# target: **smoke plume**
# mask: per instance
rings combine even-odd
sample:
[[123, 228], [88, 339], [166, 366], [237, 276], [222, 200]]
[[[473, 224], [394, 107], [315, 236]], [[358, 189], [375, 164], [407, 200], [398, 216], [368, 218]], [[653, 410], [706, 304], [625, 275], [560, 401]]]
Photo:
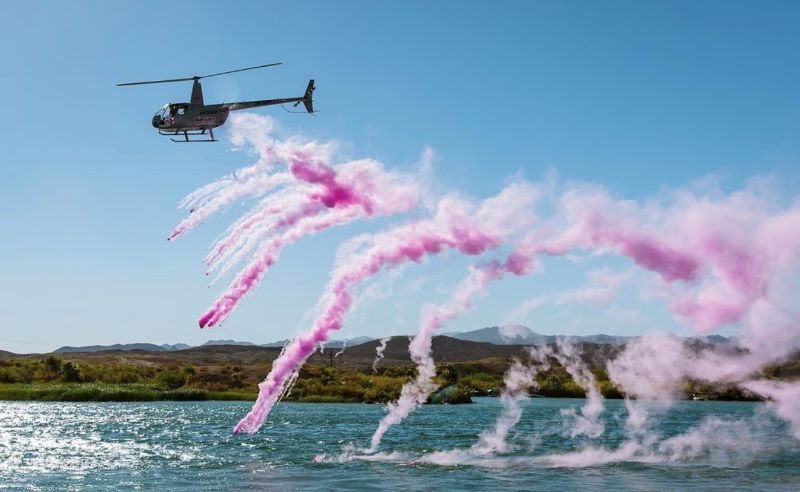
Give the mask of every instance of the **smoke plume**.
[[[539, 270], [542, 257], [582, 255], [617, 255], [649, 274], [655, 293], [688, 329], [703, 336], [727, 326], [739, 333], [735, 348], [688, 347], [673, 335], [652, 334], [630, 342], [619, 356], [608, 364], [609, 378], [626, 394], [631, 435], [643, 436], [652, 413], [641, 401], [669, 402], [681, 396], [681, 386], [687, 379], [738, 386], [769, 400], [778, 415], [789, 422], [797, 436], [797, 384], [763, 381], [762, 367], [784, 360], [800, 348], [800, 317], [797, 306], [800, 241], [800, 201], [782, 202], [763, 179], [731, 192], [707, 188], [677, 189], [640, 201], [615, 197], [600, 185], [580, 183], [538, 185], [519, 180], [487, 200], [475, 201], [454, 193], [432, 198], [423, 176], [393, 171], [373, 159], [337, 160], [336, 145], [294, 137], [279, 139], [271, 119], [245, 114], [232, 118], [232, 143], [258, 156], [256, 163], [191, 192], [179, 205], [190, 213], [169, 235], [172, 241], [231, 204], [252, 200], [253, 208], [230, 226], [205, 258], [210, 272], [222, 276], [239, 267], [231, 283], [200, 318], [200, 327], [220, 324], [263, 279], [287, 245], [328, 229], [361, 220], [414, 213], [414, 218], [377, 233], [359, 235], [342, 246], [310, 328], [288, 344], [259, 388], [259, 398], [250, 413], [235, 427], [236, 432], [256, 432], [309, 355], [342, 326], [354, 300], [355, 288], [379, 272], [423, 260], [448, 250], [464, 256], [480, 256], [492, 251], [508, 255], [504, 261], [479, 261], [448, 303], [424, 309], [420, 330], [409, 347], [419, 373], [390, 408], [372, 440], [374, 449], [385, 431], [424, 401], [433, 389], [435, 370], [430, 349], [433, 333], [449, 320], [471, 309], [473, 299], [505, 274], [524, 275]], [[576, 431], [589, 437], [603, 433], [597, 417], [604, 407], [591, 374], [567, 349], [557, 352], [573, 378], [591, 391], [586, 405], [575, 415]], [[594, 291], [574, 292], [569, 300], [611, 300], [615, 284], [609, 281]]]

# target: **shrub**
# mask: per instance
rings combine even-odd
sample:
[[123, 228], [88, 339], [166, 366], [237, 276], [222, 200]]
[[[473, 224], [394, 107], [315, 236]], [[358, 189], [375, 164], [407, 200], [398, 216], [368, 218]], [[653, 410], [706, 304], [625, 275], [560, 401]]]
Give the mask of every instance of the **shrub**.
[[67, 382], [77, 382], [81, 381], [81, 376], [80, 369], [77, 364], [70, 361], [65, 361], [61, 366], [60, 372], [61, 376], [61, 380]]
[[157, 379], [160, 385], [172, 390], [182, 387], [186, 383], [187, 375], [185, 372], [175, 369], [167, 369], [158, 374]]

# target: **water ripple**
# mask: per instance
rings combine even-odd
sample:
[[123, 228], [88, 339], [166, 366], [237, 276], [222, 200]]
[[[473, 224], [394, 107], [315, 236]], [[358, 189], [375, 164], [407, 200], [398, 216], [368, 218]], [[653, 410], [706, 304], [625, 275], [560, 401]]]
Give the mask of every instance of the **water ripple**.
[[800, 479], [800, 449], [783, 424], [764, 411], [763, 405], [750, 403], [682, 402], [667, 413], [648, 441], [631, 441], [624, 433], [624, 406], [611, 401], [605, 418], [606, 435], [594, 440], [571, 438], [559, 411], [578, 407], [583, 401], [566, 399], [536, 399], [526, 404], [524, 416], [512, 435], [510, 453], [482, 456], [469, 451], [481, 431], [492, 425], [501, 407], [496, 399], [481, 399], [473, 406], [425, 406], [386, 436], [382, 452], [366, 456], [361, 453], [384, 410], [376, 405], [280, 404], [262, 430], [254, 436], [231, 435], [231, 426], [248, 410], [250, 403], [230, 402], [82, 403], [0, 402], [0, 489], [47, 490], [101, 490], [123, 488], [147, 490], [246, 490], [281, 489], [406, 490], [485, 488], [516, 490], [530, 488], [549, 490], [579, 488], [656, 489], [719, 488], [788, 489]]

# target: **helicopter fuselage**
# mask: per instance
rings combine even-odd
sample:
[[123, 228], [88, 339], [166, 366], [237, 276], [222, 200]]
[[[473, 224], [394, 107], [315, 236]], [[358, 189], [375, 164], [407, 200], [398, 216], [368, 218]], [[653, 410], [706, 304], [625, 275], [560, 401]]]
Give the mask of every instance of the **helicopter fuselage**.
[[199, 105], [188, 103], [172, 103], [162, 107], [152, 118], [152, 126], [157, 129], [172, 132], [179, 131], [200, 131], [219, 127], [225, 123], [229, 115], [230, 109], [220, 104], [210, 105]]

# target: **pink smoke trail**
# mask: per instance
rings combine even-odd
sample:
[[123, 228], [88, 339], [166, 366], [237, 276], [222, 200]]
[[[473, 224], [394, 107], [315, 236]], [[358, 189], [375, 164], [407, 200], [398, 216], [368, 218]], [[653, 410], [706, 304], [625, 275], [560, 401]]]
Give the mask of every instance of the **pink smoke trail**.
[[[417, 377], [405, 385], [397, 402], [388, 404], [388, 410], [372, 437], [368, 453], [375, 452], [388, 428], [401, 422], [416, 408], [425, 401], [436, 388], [433, 382], [435, 368], [430, 351], [432, 334], [447, 321], [470, 309], [472, 297], [483, 290], [491, 280], [497, 280], [516, 266], [516, 274], [526, 274], [532, 269], [537, 255], [563, 255], [576, 249], [598, 250], [608, 248], [623, 256], [631, 258], [639, 267], [659, 273], [664, 282], [693, 281], [700, 276], [703, 258], [677, 248], [644, 232], [641, 227], [634, 227], [619, 219], [613, 220], [602, 215], [603, 207], [597, 207], [597, 200], [591, 200], [580, 206], [570, 203], [569, 192], [563, 199], [570, 216], [559, 224], [561, 233], [554, 238], [542, 241], [533, 233], [504, 264], [497, 263], [474, 271], [457, 289], [450, 304], [430, 311], [410, 347], [411, 357], [417, 364]], [[565, 352], [559, 354], [560, 361], [575, 379], [587, 389], [589, 398], [580, 415], [575, 415], [576, 433], [596, 437], [603, 433], [603, 427], [598, 418], [603, 409], [603, 401], [593, 376], [565, 344]], [[601, 200], [609, 199], [601, 194]]]
[[[666, 205], [652, 203], [642, 206], [634, 202], [615, 200], [599, 187], [577, 186], [561, 195], [558, 200], [557, 212], [546, 226], [556, 238], [542, 247], [533, 242], [532, 247], [541, 247], [543, 254], [560, 254], [577, 249], [598, 253], [614, 253], [631, 258], [639, 266], [658, 273], [669, 288], [662, 291], [675, 315], [688, 321], [696, 333], [705, 334], [726, 324], [744, 322], [746, 330], [741, 340], [748, 349], [758, 348], [758, 352], [782, 352], [769, 357], [773, 360], [799, 344], [789, 335], [796, 332], [797, 321], [786, 320], [779, 305], [786, 305], [786, 300], [775, 305], [775, 296], [786, 289], [786, 273], [796, 268], [800, 243], [800, 204], [781, 211], [768, 191], [747, 189], [727, 195], [699, 196], [681, 191], [673, 202]], [[707, 353], [709, 360], [697, 364], [712, 366], [710, 374], [719, 373], [722, 368], [727, 372], [749, 372], [763, 364], [766, 359], [753, 354], [741, 360], [733, 361]], [[678, 288], [676, 281], [688, 283], [687, 288]], [[763, 316], [770, 321], [753, 321]]]
[[[264, 197], [253, 211], [235, 223], [206, 258], [210, 272], [219, 268], [218, 278], [260, 246], [248, 265], [240, 272], [227, 289], [199, 319], [200, 327], [211, 326], [223, 322], [246, 294], [260, 282], [268, 269], [277, 259], [282, 248], [306, 235], [361, 219], [407, 212], [417, 206], [421, 188], [414, 176], [385, 171], [381, 163], [371, 160], [356, 160], [334, 166], [330, 161], [334, 145], [296, 139], [276, 140], [270, 134], [274, 126], [271, 119], [245, 114], [232, 119], [231, 138], [235, 145], [248, 145], [261, 156], [256, 164], [240, 170], [231, 178], [224, 178], [196, 190], [181, 202], [182, 207], [190, 208], [190, 215], [179, 224], [170, 235], [170, 241], [202, 223], [205, 219], [227, 205], [242, 199]], [[278, 164], [288, 164], [288, 171], [272, 171]]]
[[312, 207], [301, 207], [299, 211], [281, 219], [278, 224], [288, 227], [281, 235], [262, 241], [262, 247], [247, 267], [242, 270], [227, 289], [200, 319], [200, 327], [211, 326], [223, 322], [244, 296], [261, 281], [265, 273], [274, 263], [283, 247], [309, 234], [314, 234], [334, 226], [346, 224], [359, 219], [380, 215], [390, 215], [409, 211], [417, 205], [419, 190], [417, 185], [404, 176], [386, 172], [378, 162], [365, 160], [352, 162], [342, 166], [338, 172], [321, 162], [310, 162], [298, 156], [290, 166], [293, 175], [305, 182], [317, 185], [308, 196], [324, 205], [323, 209]]
[[243, 218], [232, 226], [224, 237], [218, 240], [204, 261], [208, 266], [207, 274], [217, 271], [217, 279], [227, 274], [229, 270], [242, 261], [266, 238], [294, 225], [303, 218], [316, 214], [323, 213], [323, 207], [319, 204], [298, 193], [294, 189], [289, 193], [277, 194], [262, 202], [257, 209]]
[[361, 216], [355, 209], [341, 209], [332, 211], [323, 215], [316, 215], [305, 217], [292, 227], [279, 236], [265, 240], [254, 260], [244, 269], [237, 276], [228, 288], [199, 319], [200, 327], [213, 326], [224, 321], [245, 295], [259, 283], [268, 269], [274, 264], [284, 246], [306, 236], [334, 226], [348, 223]]
[[[331, 212], [319, 214], [315, 208], [303, 208], [298, 214], [283, 221], [289, 228], [280, 236], [264, 241], [261, 249], [252, 261], [234, 280], [223, 295], [219, 297], [199, 321], [201, 327], [212, 326], [225, 320], [241, 299], [256, 285], [260, 282], [268, 268], [273, 265], [279, 253], [286, 244], [293, 242], [308, 234], [316, 233], [334, 226], [344, 224], [379, 213], [384, 214], [400, 213], [411, 209], [416, 203], [415, 190], [390, 204], [374, 201], [363, 193], [369, 190], [369, 180], [374, 177], [365, 173], [352, 183], [344, 184], [336, 182], [333, 170], [318, 163], [313, 166], [302, 161], [297, 161], [292, 164], [293, 173], [298, 168], [299, 175], [315, 182], [324, 182], [325, 188], [321, 191], [315, 191], [311, 198], [320, 200]], [[317, 173], [324, 175], [324, 181], [310, 171], [312, 166]]]
[[686, 192], [677, 193], [670, 204], [649, 203], [644, 206], [628, 201], [614, 200], [604, 191], [595, 187], [578, 187], [564, 194], [559, 201], [563, 216], [580, 225], [573, 228], [573, 235], [598, 246], [605, 244], [623, 255], [630, 257], [639, 265], [659, 273], [666, 282], [680, 280], [698, 282], [698, 288], [670, 292], [670, 309], [678, 316], [687, 320], [697, 333], [706, 334], [726, 324], [740, 322], [754, 304], [770, 298], [770, 286], [783, 269], [796, 262], [798, 245], [800, 241], [800, 206], [796, 205], [781, 211], [768, 190], [748, 188], [731, 194], [698, 195]]
[[276, 125], [273, 119], [253, 114], [242, 113], [232, 116], [230, 123], [230, 135], [232, 143], [240, 148], [245, 146], [259, 154], [259, 159], [255, 164], [235, 171], [232, 176], [216, 180], [192, 192], [180, 202], [179, 208], [190, 210], [190, 215], [174, 228], [168, 239], [172, 240], [198, 226], [209, 217], [224, 207], [241, 199], [258, 197], [285, 186], [292, 187], [297, 181], [291, 174], [285, 171], [272, 172], [274, 168], [282, 163], [290, 162], [296, 155], [302, 155], [311, 160], [330, 162], [335, 146], [332, 142], [322, 143], [294, 138], [280, 140], [272, 137]]
[[[614, 199], [599, 186], [575, 185], [557, 198], [554, 217], [540, 224], [506, 261], [506, 269], [525, 269], [536, 255], [560, 255], [579, 250], [595, 254], [614, 253], [629, 258], [638, 266], [657, 273], [664, 283], [663, 295], [675, 315], [687, 321], [697, 333], [707, 333], [729, 323], [743, 323], [742, 354], [733, 355], [709, 349], [696, 353], [655, 338], [630, 345], [614, 364], [613, 379], [631, 395], [670, 395], [682, 377], [744, 384], [764, 364], [785, 357], [798, 346], [800, 329], [792, 295], [782, 297], [782, 291], [797, 292], [790, 275], [796, 271], [800, 238], [800, 204], [781, 210], [765, 191], [753, 187], [728, 194], [712, 193], [704, 195], [681, 191], [668, 204]], [[259, 155], [258, 163], [191, 193], [180, 205], [192, 209], [191, 215], [177, 227], [173, 238], [196, 226], [216, 211], [242, 198], [262, 198], [255, 210], [236, 222], [207, 258], [210, 268], [226, 272], [256, 250], [256, 254], [200, 321], [209, 326], [223, 321], [246, 294], [255, 287], [286, 245], [327, 228], [361, 219], [410, 211], [419, 203], [419, 185], [410, 177], [388, 172], [375, 161], [354, 161], [339, 165], [330, 162], [331, 146], [293, 139], [277, 140], [270, 137], [271, 121], [248, 115], [234, 122], [232, 138], [237, 145], [249, 144]], [[350, 303], [349, 288], [381, 269], [453, 248], [469, 256], [502, 246], [519, 228], [515, 218], [528, 212], [525, 198], [498, 199], [475, 210], [465, 205], [455, 220], [420, 221], [394, 230], [408, 232], [408, 237], [376, 236], [362, 244], [376, 254], [374, 267], [349, 259], [335, 272], [320, 306], [326, 310], [311, 330], [280, 358], [291, 368], [305, 361], [303, 340], [312, 347], [340, 325]], [[294, 370], [284, 374], [279, 366], [272, 383], [264, 382], [284, 389]], [[265, 404], [262, 422], [275, 402]], [[273, 171], [276, 166], [289, 164], [287, 170]], [[269, 399], [270, 389], [261, 392]]]
[[[659, 272], [666, 281], [690, 279], [698, 267], [691, 258], [647, 237], [620, 233], [607, 227], [603, 229], [597, 226], [598, 217], [591, 215], [591, 220], [576, 224], [560, 237], [541, 241], [536, 239], [537, 234], [530, 234], [504, 262], [492, 262], [471, 270], [470, 274], [457, 288], [450, 302], [444, 306], [431, 308], [425, 317], [418, 333], [408, 347], [412, 359], [417, 365], [417, 376], [403, 386], [399, 400], [387, 405], [387, 414], [381, 420], [365, 452], [370, 453], [376, 452], [384, 435], [391, 427], [400, 423], [437, 389], [433, 381], [436, 373], [431, 351], [433, 334], [447, 322], [472, 309], [472, 302], [475, 296], [483, 292], [490, 282], [501, 279], [508, 273], [520, 276], [528, 274], [535, 270], [537, 257], [541, 254], [564, 255], [576, 248], [586, 248], [609, 242], [619, 246], [621, 254], [632, 257], [640, 266]], [[601, 434], [603, 429], [597, 418], [604, 407], [592, 375], [580, 365], [571, 350], [561, 356], [561, 362], [569, 365], [569, 370], [589, 388], [589, 404], [576, 419], [580, 432], [595, 436]], [[570, 231], [587, 223], [595, 227], [592, 232], [576, 235]], [[571, 346], [564, 344], [565, 351]]]
[[200, 225], [209, 217], [222, 208], [242, 198], [257, 196], [267, 193], [276, 188], [294, 183], [294, 179], [290, 173], [283, 172], [274, 174], [256, 177], [245, 180], [234, 180], [230, 183], [223, 182], [212, 190], [208, 197], [204, 197], [200, 204], [198, 199], [189, 200], [182, 208], [188, 206], [191, 214], [177, 225], [167, 239], [173, 240], [188, 231]]
[[476, 209], [469, 204], [454, 197], [446, 197], [440, 203], [435, 217], [431, 220], [413, 222], [372, 237], [367, 250], [347, 259], [334, 272], [320, 303], [325, 306], [309, 331], [295, 339], [274, 363], [268, 376], [259, 386], [259, 396], [252, 410], [234, 427], [234, 432], [255, 433], [267, 417], [288, 379], [310, 356], [318, 344], [326, 342], [332, 333], [340, 328], [352, 302], [350, 288], [375, 274], [384, 267], [393, 267], [409, 261], [420, 262], [425, 256], [437, 254], [448, 249], [454, 249], [466, 255], [478, 255], [503, 243], [512, 223], [522, 225], [521, 221], [533, 195], [531, 187], [526, 184], [511, 185], [494, 198], [485, 201]]

